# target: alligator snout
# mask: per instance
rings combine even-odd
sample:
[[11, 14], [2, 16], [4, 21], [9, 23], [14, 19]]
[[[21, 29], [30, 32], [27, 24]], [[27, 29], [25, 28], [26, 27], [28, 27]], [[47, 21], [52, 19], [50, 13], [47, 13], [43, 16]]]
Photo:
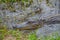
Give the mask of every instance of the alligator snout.
[[30, 29], [34, 29], [38, 28], [39, 23], [36, 21], [27, 21], [29, 22], [24, 22], [21, 24], [17, 24], [14, 26], [12, 27], [15, 29], [25, 30]]

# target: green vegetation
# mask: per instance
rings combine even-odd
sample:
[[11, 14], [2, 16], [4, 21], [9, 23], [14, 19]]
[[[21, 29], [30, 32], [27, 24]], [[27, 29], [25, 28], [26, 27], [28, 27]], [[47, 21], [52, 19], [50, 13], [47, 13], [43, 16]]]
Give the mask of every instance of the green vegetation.
[[22, 8], [24, 10], [26, 10], [24, 9], [28, 7], [32, 4], [33, 0], [0, 0], [0, 4], [5, 3], [6, 4], [4, 8], [2, 9], [7, 9], [13, 12], [17, 11], [16, 10], [13, 5], [13, 3], [17, 2], [17, 5], [23, 6], [19, 8]]
[[[35, 33], [31, 33], [27, 35], [24, 37], [24, 33], [23, 35], [19, 30], [8, 30], [7, 32], [6, 28], [4, 29], [0, 29], [0, 40], [4, 40], [7, 35], [9, 38], [9, 35], [13, 35], [11, 36], [17, 39], [15, 40], [24, 40], [22, 39], [31, 40], [60, 40], [60, 37], [57, 32], [55, 33], [50, 34], [52, 35], [45, 36], [41, 36], [40, 39], [38, 39]], [[27, 36], [27, 37], [26, 38], [26, 36]], [[7, 39], [8, 39], [8, 38], [7, 37]]]
[[[25, 32], [23, 35], [22, 31], [17, 30], [19, 29], [15, 30], [7, 30], [6, 25], [5, 25], [1, 28], [0, 29], [0, 40], [7, 40], [5, 39], [10, 40], [8, 37], [10, 37], [10, 34], [12, 38], [10, 39], [13, 40], [13, 39], [20, 40], [60, 40], [60, 34], [59, 36], [58, 32], [53, 33], [47, 36], [40, 36], [40, 38], [38, 39], [34, 31], [34, 33], [25, 34]], [[1, 26], [0, 25], [0, 27], [1, 27]]]
[[31, 0], [0, 0], [0, 3], [11, 3], [18, 2], [22, 2], [20, 1], [24, 2], [33, 1]]
[[29, 33], [28, 40], [37, 40], [37, 37], [35, 33], [31, 33], [30, 35]]
[[[17, 31], [13, 30], [10, 30], [8, 31], [4, 29], [2, 30], [0, 30], [0, 40], [5, 40], [5, 37], [8, 36], [9, 38], [9, 35], [13, 35], [11, 36], [15, 38], [18, 40], [20, 40], [21, 33], [20, 32], [16, 30]], [[7, 40], [8, 40], [8, 39], [7, 38]]]
[[0, 16], [0, 23], [2, 23], [3, 22]]

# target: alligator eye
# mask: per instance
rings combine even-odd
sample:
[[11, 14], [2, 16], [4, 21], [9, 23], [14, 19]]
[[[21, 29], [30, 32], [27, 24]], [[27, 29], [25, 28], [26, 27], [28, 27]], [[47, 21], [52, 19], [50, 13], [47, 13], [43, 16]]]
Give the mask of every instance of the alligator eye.
[[35, 21], [28, 21], [27, 24], [31, 24], [36, 23]]
[[32, 22], [32, 21], [28, 21], [27, 24], [33, 23]]
[[13, 29], [15, 29], [17, 28], [13, 26]]

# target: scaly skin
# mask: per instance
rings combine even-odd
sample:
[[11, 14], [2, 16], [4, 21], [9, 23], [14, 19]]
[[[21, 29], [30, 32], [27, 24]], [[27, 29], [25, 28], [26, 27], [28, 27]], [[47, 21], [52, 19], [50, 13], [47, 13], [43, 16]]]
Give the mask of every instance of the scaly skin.
[[[44, 20], [39, 20], [39, 21], [29, 21], [27, 23], [19, 27], [17, 26], [15, 27], [15, 29], [19, 29], [19, 30], [33, 30], [38, 28], [43, 27], [44, 24], [56, 24], [56, 23], [59, 24], [60, 23], [60, 15], [57, 16], [51, 17], [52, 18], [44, 19]], [[23, 28], [22, 26], [24, 26]], [[20, 25], [21, 25], [21, 24]], [[25, 26], [24, 25], [25, 25]]]

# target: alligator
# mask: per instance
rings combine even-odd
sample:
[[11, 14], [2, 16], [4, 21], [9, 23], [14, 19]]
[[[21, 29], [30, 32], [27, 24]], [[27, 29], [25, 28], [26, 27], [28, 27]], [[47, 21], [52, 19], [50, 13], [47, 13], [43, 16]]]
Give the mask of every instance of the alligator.
[[42, 20], [42, 19], [35, 21], [31, 21], [23, 22], [22, 24], [18, 24], [14, 26], [13, 25], [13, 29], [26, 30], [33, 30], [38, 28], [43, 27], [44, 24], [48, 24], [46, 25], [53, 24], [60, 24], [60, 15], [56, 15], [58, 16], [55, 16], [45, 19]]

